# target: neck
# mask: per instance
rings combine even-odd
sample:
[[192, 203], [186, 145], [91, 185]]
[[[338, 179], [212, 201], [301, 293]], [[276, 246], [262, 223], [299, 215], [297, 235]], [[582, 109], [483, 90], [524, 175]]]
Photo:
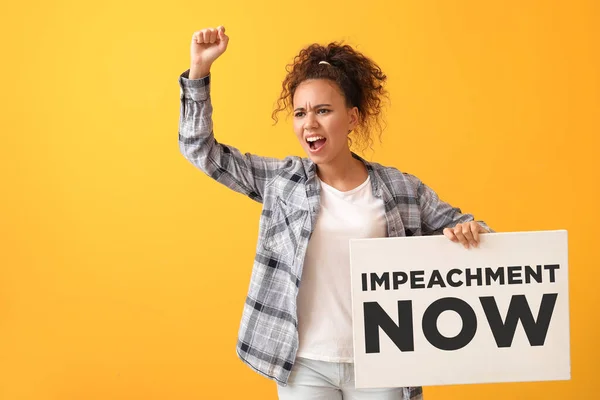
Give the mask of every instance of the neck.
[[350, 190], [364, 182], [368, 175], [367, 169], [362, 161], [353, 157], [349, 148], [333, 160], [325, 164], [318, 164], [317, 169], [317, 175], [322, 181], [342, 191]]

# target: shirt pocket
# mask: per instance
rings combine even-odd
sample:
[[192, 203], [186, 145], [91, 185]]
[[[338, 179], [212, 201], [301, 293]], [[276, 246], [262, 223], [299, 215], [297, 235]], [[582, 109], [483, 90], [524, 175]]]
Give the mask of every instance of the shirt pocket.
[[278, 196], [274, 202], [272, 212], [265, 229], [265, 238], [263, 244], [264, 249], [277, 255], [282, 259], [287, 260], [292, 264], [302, 240], [302, 233], [309, 211], [287, 203]]

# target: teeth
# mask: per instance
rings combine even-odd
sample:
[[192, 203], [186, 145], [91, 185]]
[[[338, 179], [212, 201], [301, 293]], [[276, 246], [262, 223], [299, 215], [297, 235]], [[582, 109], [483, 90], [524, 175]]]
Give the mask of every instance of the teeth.
[[309, 142], [314, 142], [320, 139], [324, 139], [324, 137], [318, 136], [312, 136], [314, 137], [309, 137], [305, 139]]

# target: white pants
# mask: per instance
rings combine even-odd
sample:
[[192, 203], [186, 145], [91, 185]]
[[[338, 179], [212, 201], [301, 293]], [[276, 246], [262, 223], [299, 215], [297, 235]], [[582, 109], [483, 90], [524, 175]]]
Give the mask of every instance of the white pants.
[[279, 400], [398, 400], [405, 400], [403, 388], [378, 389], [356, 389], [354, 382], [354, 365], [350, 363], [343, 363], [327, 362], [301, 358], [297, 358], [292, 369], [287, 387], [277, 385]]

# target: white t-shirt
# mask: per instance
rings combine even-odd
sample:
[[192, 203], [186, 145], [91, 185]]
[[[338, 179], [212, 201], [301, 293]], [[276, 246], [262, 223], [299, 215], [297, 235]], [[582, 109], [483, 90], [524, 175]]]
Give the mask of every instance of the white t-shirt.
[[349, 239], [384, 237], [388, 235], [383, 201], [373, 196], [371, 183], [369, 177], [361, 185], [349, 191], [342, 192], [319, 180], [321, 187], [320, 211], [314, 231], [309, 242], [305, 258], [297, 302], [297, 309], [299, 324], [299, 348], [296, 356], [318, 360], [334, 362], [353, 362], [353, 345], [349, 247]]

